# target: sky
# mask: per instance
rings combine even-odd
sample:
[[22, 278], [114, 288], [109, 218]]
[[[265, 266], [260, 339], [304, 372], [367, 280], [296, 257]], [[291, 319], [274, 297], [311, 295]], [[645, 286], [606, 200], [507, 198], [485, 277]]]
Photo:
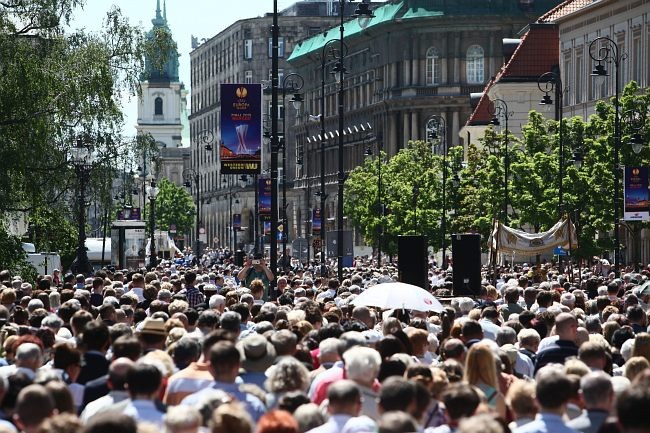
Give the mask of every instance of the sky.
[[[167, 20], [174, 39], [178, 46], [180, 80], [184, 83], [186, 88], [190, 89], [190, 66], [191, 36], [208, 39], [226, 28], [237, 20], [261, 16], [273, 10], [273, 0], [166, 0]], [[88, 31], [99, 29], [107, 11], [114, 5], [121, 9], [123, 16], [127, 17], [132, 25], [138, 25], [146, 31], [152, 28], [151, 20], [155, 17], [156, 0], [88, 0], [82, 10], [76, 11], [71, 27], [75, 29], [84, 28]], [[137, 119], [137, 100], [133, 98], [124, 101], [125, 126], [123, 133], [128, 136], [135, 135], [135, 126]], [[278, 0], [278, 10], [284, 9], [298, 0]], [[165, 0], [160, 0], [162, 10]]]

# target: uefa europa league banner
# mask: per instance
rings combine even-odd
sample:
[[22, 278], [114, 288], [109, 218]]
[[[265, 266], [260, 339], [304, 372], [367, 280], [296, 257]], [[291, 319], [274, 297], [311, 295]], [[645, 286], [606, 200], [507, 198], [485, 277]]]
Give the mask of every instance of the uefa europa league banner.
[[220, 146], [221, 174], [259, 174], [261, 166], [262, 138], [262, 93], [261, 84], [220, 84], [221, 104], [221, 141]]
[[259, 182], [258, 186], [259, 204], [258, 211], [260, 215], [271, 215], [271, 200], [272, 184], [270, 178], [259, 178], [258, 181]]
[[648, 176], [648, 167], [625, 167], [624, 192], [624, 215], [623, 219], [629, 221], [650, 221], [650, 198]]

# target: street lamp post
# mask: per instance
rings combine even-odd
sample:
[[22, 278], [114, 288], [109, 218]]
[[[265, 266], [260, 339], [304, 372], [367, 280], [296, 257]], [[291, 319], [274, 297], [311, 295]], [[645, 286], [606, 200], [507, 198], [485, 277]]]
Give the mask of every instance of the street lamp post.
[[447, 269], [446, 250], [446, 216], [447, 212], [446, 203], [447, 164], [447, 153], [448, 149], [446, 135], [447, 135], [447, 131], [445, 118], [440, 115], [433, 115], [428, 118], [426, 125], [427, 137], [432, 141], [432, 147], [435, 140], [440, 140], [443, 161], [442, 159], [442, 205], [441, 228], [441, 238], [442, 258], [441, 263], [443, 271]]
[[195, 233], [195, 257], [200, 261], [200, 214], [201, 208], [200, 185], [200, 176], [198, 172], [191, 168], [183, 171], [182, 175], [185, 187], [186, 187], [191, 189], [193, 185], [195, 190], [196, 210]]
[[[538, 88], [545, 94], [539, 104], [544, 106], [549, 107], [553, 104], [553, 100], [549, 94], [554, 91], [555, 93], [555, 120], [559, 122], [558, 126], [559, 156], [558, 189], [558, 212], [561, 219], [564, 213], [563, 190], [564, 162], [564, 152], [563, 129], [562, 123], [563, 115], [563, 87], [561, 79], [558, 73], [554, 72], [547, 72], [538, 77]], [[562, 273], [562, 267], [563, 255], [558, 255], [558, 269]]]
[[603, 63], [613, 63], [615, 68], [615, 99], [614, 103], [615, 107], [614, 132], [614, 159], [613, 163], [614, 179], [614, 193], [613, 202], [614, 210], [613, 214], [614, 220], [614, 273], [618, 277], [620, 269], [619, 208], [619, 193], [620, 189], [619, 182], [619, 157], [621, 141], [621, 134], [620, 117], [619, 113], [620, 107], [619, 95], [620, 91], [620, 64], [625, 56], [619, 49], [618, 45], [613, 40], [605, 36], [594, 39], [589, 46], [589, 52], [590, 58], [598, 63], [591, 73], [591, 77], [600, 77], [604, 78], [608, 76], [608, 72]]
[[94, 160], [91, 144], [88, 137], [82, 138], [78, 136], [76, 146], [71, 148], [69, 158], [75, 169], [75, 173], [78, 181], [77, 208], [77, 212], [78, 234], [76, 256], [70, 268], [74, 274], [82, 274], [87, 276], [92, 274], [93, 268], [88, 258], [85, 243], [86, 239], [85, 224], [86, 226], [85, 213], [86, 204], [85, 201], [85, 191]]
[[[335, 77], [339, 84], [338, 91], [338, 173], [337, 180], [338, 184], [337, 211], [337, 255], [338, 275], [339, 281], [343, 281], [343, 267], [344, 245], [343, 227], [344, 219], [344, 185], [346, 178], [344, 163], [344, 107], [345, 85], [344, 76], [347, 71], [344, 64], [346, 52], [340, 48], [338, 61], [333, 70]], [[369, 4], [365, 2], [361, 2], [353, 15], [358, 18], [360, 26], [364, 27], [369, 24], [369, 19], [374, 16], [369, 8]], [[344, 12], [346, 0], [339, 0], [339, 16], [340, 20], [339, 33], [339, 38], [340, 42], [339, 47], [342, 48], [344, 43]]]
[[283, 168], [282, 183], [282, 216], [283, 220], [282, 245], [282, 255], [283, 259], [282, 268], [284, 269], [291, 264], [287, 262], [287, 242], [288, 234], [287, 201], [286, 197], [287, 189], [287, 176], [286, 172], [287, 167], [286, 140], [286, 97], [288, 92], [293, 94], [291, 101], [297, 114], [302, 106], [303, 96], [299, 91], [304, 87], [304, 80], [302, 76], [296, 73], [291, 73], [284, 77], [282, 83], [283, 119], [282, 148], [282, 164]]
[[159, 188], [156, 186], [155, 177], [153, 174], [147, 175], [147, 177], [151, 184], [146, 187], [146, 192], [150, 200], [150, 212], [149, 216], [150, 232], [150, 252], [149, 263], [148, 270], [155, 269], [157, 263], [157, 256], [155, 244], [155, 204], [156, 198], [159, 192]]
[[508, 187], [509, 167], [510, 163], [509, 158], [509, 135], [508, 122], [511, 114], [508, 110], [507, 104], [503, 99], [495, 98], [489, 106], [489, 112], [493, 117], [490, 123], [495, 126], [501, 125], [499, 117], [503, 117], [505, 122], [504, 141], [504, 185], [503, 224], [507, 226], [508, 220], [508, 210], [509, 200]]
[[[378, 174], [377, 211], [379, 212], [380, 222], [377, 231], [378, 238], [377, 249], [377, 266], [381, 268], [381, 262], [383, 230], [384, 208], [382, 201], [382, 180], [381, 175], [382, 157], [381, 153], [382, 149], [381, 139], [376, 141], [377, 149], [377, 164]], [[373, 153], [372, 148], [368, 145], [365, 151], [365, 156], [371, 156]], [[364, 137], [364, 140], [371, 139], [375, 137], [371, 132]]]

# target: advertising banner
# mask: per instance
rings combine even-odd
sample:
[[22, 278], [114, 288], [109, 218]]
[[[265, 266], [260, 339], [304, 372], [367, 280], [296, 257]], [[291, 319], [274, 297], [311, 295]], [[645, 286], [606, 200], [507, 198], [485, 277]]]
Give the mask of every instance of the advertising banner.
[[648, 167], [625, 167], [624, 192], [624, 215], [623, 219], [627, 221], [650, 221], [650, 199], [648, 179]]
[[322, 224], [321, 209], [314, 208], [312, 214], [312, 231], [313, 235], [320, 235], [322, 228]]
[[271, 232], [271, 221], [269, 220], [264, 220], [263, 223], [263, 235], [269, 235]]
[[221, 141], [220, 146], [221, 174], [259, 174], [261, 166], [262, 138], [262, 91], [261, 84], [220, 84], [221, 106]]
[[259, 209], [259, 215], [271, 215], [271, 204], [272, 184], [270, 178], [259, 178], [258, 181]]
[[564, 219], [559, 221], [552, 227], [548, 231], [536, 233], [530, 233], [514, 228], [506, 226], [500, 222], [496, 221], [488, 243], [494, 251], [510, 254], [514, 252], [530, 255], [539, 254], [551, 250], [559, 246], [565, 249], [578, 247], [578, 241], [574, 224], [568, 219]]
[[241, 214], [240, 214], [236, 213], [238, 214], [233, 214], [233, 228], [236, 230], [240, 230], [241, 228]]
[[117, 220], [124, 220], [137, 221], [141, 220], [141, 209], [138, 207], [133, 207], [131, 208], [123, 208], [117, 212]]

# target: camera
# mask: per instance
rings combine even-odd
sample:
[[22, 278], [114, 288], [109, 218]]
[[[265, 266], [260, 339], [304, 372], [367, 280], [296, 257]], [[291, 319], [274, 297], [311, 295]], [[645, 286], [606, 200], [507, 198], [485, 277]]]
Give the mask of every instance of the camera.
[[259, 265], [261, 262], [261, 260], [257, 259], [253, 259], [251, 263], [254, 265]]

